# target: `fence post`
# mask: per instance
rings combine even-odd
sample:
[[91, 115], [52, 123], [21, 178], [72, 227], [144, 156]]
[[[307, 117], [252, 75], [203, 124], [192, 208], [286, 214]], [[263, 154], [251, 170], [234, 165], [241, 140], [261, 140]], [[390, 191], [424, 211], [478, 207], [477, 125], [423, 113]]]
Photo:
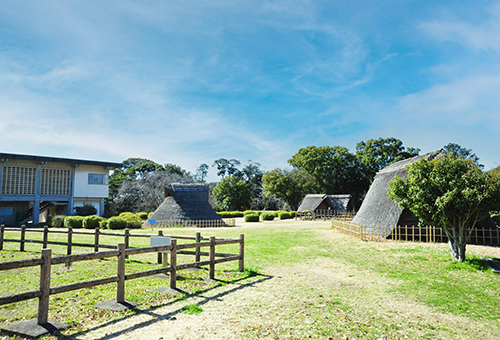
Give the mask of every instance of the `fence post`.
[[[126, 250], [128, 247], [129, 249], [129, 239], [130, 235], [129, 228], [127, 228], [125, 229], [124, 240]], [[128, 256], [127, 254], [125, 258], [128, 258]]]
[[125, 244], [123, 243], [119, 243], [118, 246], [118, 250], [120, 251], [120, 255], [118, 256], [117, 271], [118, 280], [117, 285], [117, 303], [121, 303], [125, 302]]
[[48, 321], [49, 299], [50, 295], [50, 287], [51, 265], [51, 248], [42, 249], [41, 257], [44, 263], [41, 265], [40, 280], [40, 287], [41, 295], [39, 299], [37, 320], [37, 324], [40, 325], [46, 324]]
[[240, 255], [239, 264], [239, 270], [240, 272], [244, 272], [244, 234], [240, 234], [239, 254]]
[[[200, 262], [200, 246], [198, 246], [196, 247], [195, 262]], [[198, 243], [202, 242], [201, 241], [201, 233], [199, 232], [196, 233], [196, 238], [195, 242]]]
[[43, 239], [43, 246], [41, 247], [46, 248], [47, 248], [48, 238], [48, 226], [44, 226]]
[[20, 252], [24, 252], [25, 246], [25, 241], [26, 225], [22, 225], [21, 228], [20, 248]]
[[[157, 260], [158, 264], [162, 264], [162, 254], [163, 253], [159, 252], [157, 254]], [[163, 236], [163, 232], [162, 230], [158, 230], [158, 236]]]
[[177, 240], [172, 238], [171, 243], [172, 248], [170, 252], [170, 263], [171, 267], [170, 278], [170, 288], [172, 289], [176, 289], [176, 277], [177, 255]]
[[95, 230], [95, 237], [94, 248], [94, 252], [98, 252], [99, 250], [99, 236], [100, 230], [99, 232], [100, 228], [98, 227], [96, 227]]
[[4, 237], [5, 225], [3, 224], [1, 225], [0, 226], [0, 250], [3, 250], [3, 243]]
[[211, 237], [210, 238], [210, 243], [209, 258], [210, 262], [209, 269], [209, 279], [212, 280], [214, 279], [215, 275], [215, 237], [213, 236]]

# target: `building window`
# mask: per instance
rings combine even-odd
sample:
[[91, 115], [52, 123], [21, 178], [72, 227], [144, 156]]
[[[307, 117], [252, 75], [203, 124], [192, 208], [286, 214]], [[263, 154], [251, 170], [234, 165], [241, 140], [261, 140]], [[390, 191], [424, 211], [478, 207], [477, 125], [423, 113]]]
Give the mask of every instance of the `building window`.
[[107, 185], [108, 183], [108, 175], [98, 174], [93, 174], [89, 173], [88, 176], [88, 184], [99, 185]]

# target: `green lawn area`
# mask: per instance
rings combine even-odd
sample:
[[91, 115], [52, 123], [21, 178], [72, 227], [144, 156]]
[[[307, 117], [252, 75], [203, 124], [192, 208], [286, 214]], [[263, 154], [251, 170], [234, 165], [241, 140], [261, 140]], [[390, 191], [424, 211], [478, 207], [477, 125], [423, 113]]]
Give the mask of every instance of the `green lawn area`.
[[[94, 307], [95, 303], [113, 299], [117, 289], [112, 284], [51, 296], [49, 319], [67, 322], [72, 326], [66, 333], [70, 338], [93, 338], [87, 330], [97, 331], [102, 324], [159, 310], [165, 305], [173, 306], [175, 314], [190, 311], [188, 317], [202, 329], [205, 322], [219, 325], [218, 332], [227, 331], [227, 338], [284, 339], [320, 338], [345, 339], [407, 338], [416, 339], [464, 339], [471, 338], [500, 339], [500, 277], [487, 268], [481, 257], [500, 257], [500, 247], [468, 246], [468, 261], [458, 264], [452, 262], [446, 244], [434, 244], [403, 242], [367, 242], [339, 234], [331, 229], [329, 222], [296, 221], [291, 220], [253, 223], [237, 222], [237, 227], [213, 229], [171, 228], [163, 230], [165, 234], [194, 236], [198, 230], [204, 236], [236, 238], [245, 233], [245, 273], [238, 273], [238, 261], [217, 265], [216, 282], [204, 282], [208, 275], [207, 270], [179, 272], [178, 285], [186, 294], [172, 295], [149, 292], [153, 288], [168, 286], [168, 280], [147, 278], [126, 281], [126, 300], [142, 303], [136, 310], [123, 312], [104, 311]], [[69, 270], [64, 265], [53, 267], [52, 286], [96, 278], [116, 275], [116, 259], [74, 263]], [[29, 268], [0, 272], [0, 296], [37, 289], [39, 268]], [[36, 316], [37, 300], [31, 300], [0, 307], [0, 327]], [[41, 244], [27, 244], [25, 253], [18, 253], [19, 243], [8, 243], [0, 253], [0, 262], [39, 256]], [[155, 253], [130, 257], [126, 263], [127, 273], [157, 268]], [[226, 290], [226, 298], [220, 301], [200, 302], [203, 297]], [[238, 253], [238, 244], [217, 247], [217, 252]], [[147, 246], [150, 240], [142, 238], [131, 240], [131, 246]], [[113, 244], [121, 242], [118, 238], [102, 236], [102, 243]], [[214, 320], [214, 314], [226, 311], [232, 318]], [[65, 255], [65, 247], [53, 246], [53, 253]], [[208, 325], [204, 334], [209, 335], [212, 327]], [[192, 255], [180, 261], [193, 261]], [[93, 250], [74, 248], [81, 252]], [[152, 233], [145, 230], [132, 232]]]

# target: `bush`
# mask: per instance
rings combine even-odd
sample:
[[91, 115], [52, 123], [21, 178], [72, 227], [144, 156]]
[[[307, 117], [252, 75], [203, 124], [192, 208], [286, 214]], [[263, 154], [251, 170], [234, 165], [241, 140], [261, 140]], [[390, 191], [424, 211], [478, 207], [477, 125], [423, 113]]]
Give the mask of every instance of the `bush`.
[[104, 218], [100, 221], [99, 222], [99, 227], [102, 229], [107, 229], [108, 227], [107, 222], [108, 224], [108, 219]]
[[266, 212], [265, 212], [261, 214], [260, 217], [263, 220], [274, 220], [275, 216], [274, 213]]
[[82, 216], [66, 216], [64, 219], [64, 227], [68, 228], [71, 227], [76, 229], [77, 228], [82, 228], [83, 220], [84, 217]]
[[250, 214], [256, 214], [256, 212], [252, 210], [246, 210], [243, 212], [243, 216]]
[[[244, 217], [244, 213], [240, 211], [222, 211], [216, 213], [222, 218], [229, 218]], [[254, 213], [256, 212], [251, 211]]]
[[290, 211], [289, 213], [291, 214], [291, 218], [295, 218], [297, 214], [297, 212], [295, 211]]
[[289, 212], [281, 211], [283, 212], [280, 212], [278, 217], [279, 217], [280, 220], [290, 219], [292, 218], [292, 214]]
[[64, 226], [64, 219], [67, 217], [64, 215], [57, 215], [51, 218], [50, 226], [58, 228], [60, 228]]
[[140, 229], [142, 226], [143, 220], [135, 214], [130, 212], [124, 212], [119, 215], [119, 217], [125, 220], [127, 224], [126, 228], [133, 229]]
[[93, 205], [87, 204], [80, 207], [78, 206], [74, 207], [75, 211], [77, 216], [89, 216], [97, 214], [97, 210]]
[[127, 228], [127, 221], [121, 217], [115, 216], [110, 218], [107, 221], [107, 228], [115, 230], [119, 229], [123, 229]]
[[244, 216], [244, 221], [247, 222], [259, 222], [259, 215], [257, 214], [249, 214]]
[[146, 212], [140, 212], [136, 213], [136, 214], [140, 219], [144, 221], [148, 219], [148, 213]]
[[96, 227], [100, 227], [100, 223], [103, 219], [103, 218], [98, 216], [92, 215], [94, 216], [87, 216], [83, 218], [83, 222], [82, 225], [84, 229], [95, 229]]

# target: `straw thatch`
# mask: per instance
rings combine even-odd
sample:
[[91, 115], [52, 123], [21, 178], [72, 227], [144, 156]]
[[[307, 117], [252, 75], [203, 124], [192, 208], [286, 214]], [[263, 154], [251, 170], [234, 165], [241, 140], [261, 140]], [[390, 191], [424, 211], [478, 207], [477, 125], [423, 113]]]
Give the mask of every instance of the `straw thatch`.
[[306, 210], [311, 212], [319, 210], [327, 210], [329, 209], [334, 210], [334, 207], [328, 195], [324, 194], [308, 194], [303, 200], [299, 206], [298, 211], [306, 211]]
[[[371, 186], [359, 210], [353, 220], [353, 223], [369, 227], [376, 227], [406, 225], [410, 226], [418, 224], [418, 219], [412, 212], [407, 209], [402, 209], [393, 201], [387, 195], [389, 187], [389, 183], [397, 176], [404, 178], [408, 177], [407, 176], [406, 166], [422, 158], [429, 159], [433, 159], [441, 153], [441, 149], [433, 152], [396, 162], [384, 168], [377, 173]], [[390, 230], [385, 227], [384, 230]]]
[[182, 184], [177, 183], [168, 185], [165, 189], [165, 198], [163, 202], [149, 218], [159, 221], [208, 220], [221, 220], [220, 216], [213, 209], [208, 202], [208, 189], [206, 185], [202, 184]]
[[353, 209], [352, 195], [350, 194], [338, 194], [334, 195], [329, 195], [329, 197], [331, 201], [335, 211], [345, 212], [354, 210]]

